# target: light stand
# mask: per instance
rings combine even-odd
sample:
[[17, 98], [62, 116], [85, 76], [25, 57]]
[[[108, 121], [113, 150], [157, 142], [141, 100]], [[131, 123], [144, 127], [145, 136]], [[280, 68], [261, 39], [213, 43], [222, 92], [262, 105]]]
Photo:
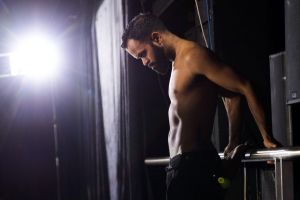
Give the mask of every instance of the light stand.
[[57, 200], [61, 200], [60, 180], [60, 162], [59, 158], [58, 139], [58, 130], [57, 119], [56, 104], [55, 85], [53, 77], [51, 77], [50, 84], [50, 90], [52, 109], [52, 118], [53, 132], [54, 146], [54, 150], [56, 174], [56, 186], [57, 196]]

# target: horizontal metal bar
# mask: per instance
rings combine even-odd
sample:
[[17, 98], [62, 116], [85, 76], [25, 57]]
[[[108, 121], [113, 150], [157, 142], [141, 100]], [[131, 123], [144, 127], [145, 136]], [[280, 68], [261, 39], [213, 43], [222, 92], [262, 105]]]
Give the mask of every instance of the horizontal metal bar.
[[169, 162], [169, 158], [167, 157], [163, 157], [165, 158], [149, 158], [145, 159], [145, 164], [148, 165], [167, 165]]
[[[252, 151], [245, 152], [245, 156], [242, 162], [257, 162], [270, 160], [279, 159], [287, 160], [296, 158], [300, 158], [300, 147], [279, 147], [281, 148], [265, 149], [260, 149]], [[169, 162], [169, 157], [164, 157], [160, 158], [149, 158], [145, 159], [145, 164], [148, 165], [167, 165]], [[224, 154], [223, 153], [219, 153], [220, 158], [222, 159], [224, 158]]]
[[245, 161], [250, 160], [267, 160], [280, 159], [287, 160], [296, 158], [300, 158], [300, 147], [298, 146], [294, 146], [296, 147], [283, 147], [271, 149], [259, 149], [253, 152], [247, 152], [245, 155]]

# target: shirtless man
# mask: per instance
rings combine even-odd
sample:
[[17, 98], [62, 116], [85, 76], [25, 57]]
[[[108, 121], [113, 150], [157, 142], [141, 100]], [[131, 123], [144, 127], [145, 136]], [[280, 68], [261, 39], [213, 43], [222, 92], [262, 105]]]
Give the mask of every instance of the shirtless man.
[[168, 71], [168, 62], [172, 62], [172, 69], [169, 85], [169, 95], [171, 102], [169, 109], [169, 119], [170, 129], [168, 139], [170, 158], [170, 163], [167, 169], [167, 199], [202, 199], [206, 197], [210, 199], [222, 199], [222, 190], [216, 180], [220, 174], [220, 159], [211, 141], [212, 130], [218, 97], [218, 88], [222, 87], [234, 93], [238, 93], [245, 96], [252, 114], [261, 133], [265, 147], [269, 148], [277, 146], [270, 137], [267, 132], [264, 114], [261, 106], [257, 100], [249, 82], [238, 75], [228, 66], [220, 62], [211, 51], [193, 42], [181, 38], [168, 31], [162, 22], [156, 17], [150, 14], [140, 14], [133, 19], [128, 25], [122, 36], [123, 41], [122, 46], [133, 57], [142, 61], [143, 65], [148, 67], [160, 74], [166, 74]]

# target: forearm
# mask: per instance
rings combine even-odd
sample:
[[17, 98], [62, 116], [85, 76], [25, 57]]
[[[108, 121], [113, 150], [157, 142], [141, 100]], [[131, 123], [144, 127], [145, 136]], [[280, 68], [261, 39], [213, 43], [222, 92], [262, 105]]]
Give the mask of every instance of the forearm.
[[264, 141], [268, 136], [269, 138], [266, 124], [265, 114], [262, 106], [256, 97], [253, 90], [250, 85], [249, 83], [246, 88], [246, 90], [244, 94], [245, 97], [251, 113], [257, 125]]
[[236, 96], [232, 97], [222, 97], [227, 114], [228, 119], [229, 135], [229, 143], [232, 144], [238, 144], [240, 139], [241, 127], [241, 109], [240, 105], [241, 97], [239, 96]]

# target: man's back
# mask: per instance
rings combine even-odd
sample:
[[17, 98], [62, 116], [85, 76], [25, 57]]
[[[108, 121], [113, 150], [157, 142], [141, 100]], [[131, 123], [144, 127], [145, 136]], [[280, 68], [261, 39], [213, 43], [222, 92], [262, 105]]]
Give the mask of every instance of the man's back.
[[186, 59], [194, 59], [192, 58], [188, 58], [190, 54], [194, 52], [200, 54], [206, 50], [194, 43], [186, 40], [181, 40], [177, 47], [176, 56], [173, 63], [171, 76], [169, 86], [169, 95], [171, 102], [169, 110], [169, 116], [170, 130], [168, 139], [170, 154], [170, 158], [181, 153], [204, 149], [211, 148], [211, 135], [213, 123], [217, 102], [217, 86], [205, 77], [201, 75], [194, 73], [192, 69], [187, 64]]

